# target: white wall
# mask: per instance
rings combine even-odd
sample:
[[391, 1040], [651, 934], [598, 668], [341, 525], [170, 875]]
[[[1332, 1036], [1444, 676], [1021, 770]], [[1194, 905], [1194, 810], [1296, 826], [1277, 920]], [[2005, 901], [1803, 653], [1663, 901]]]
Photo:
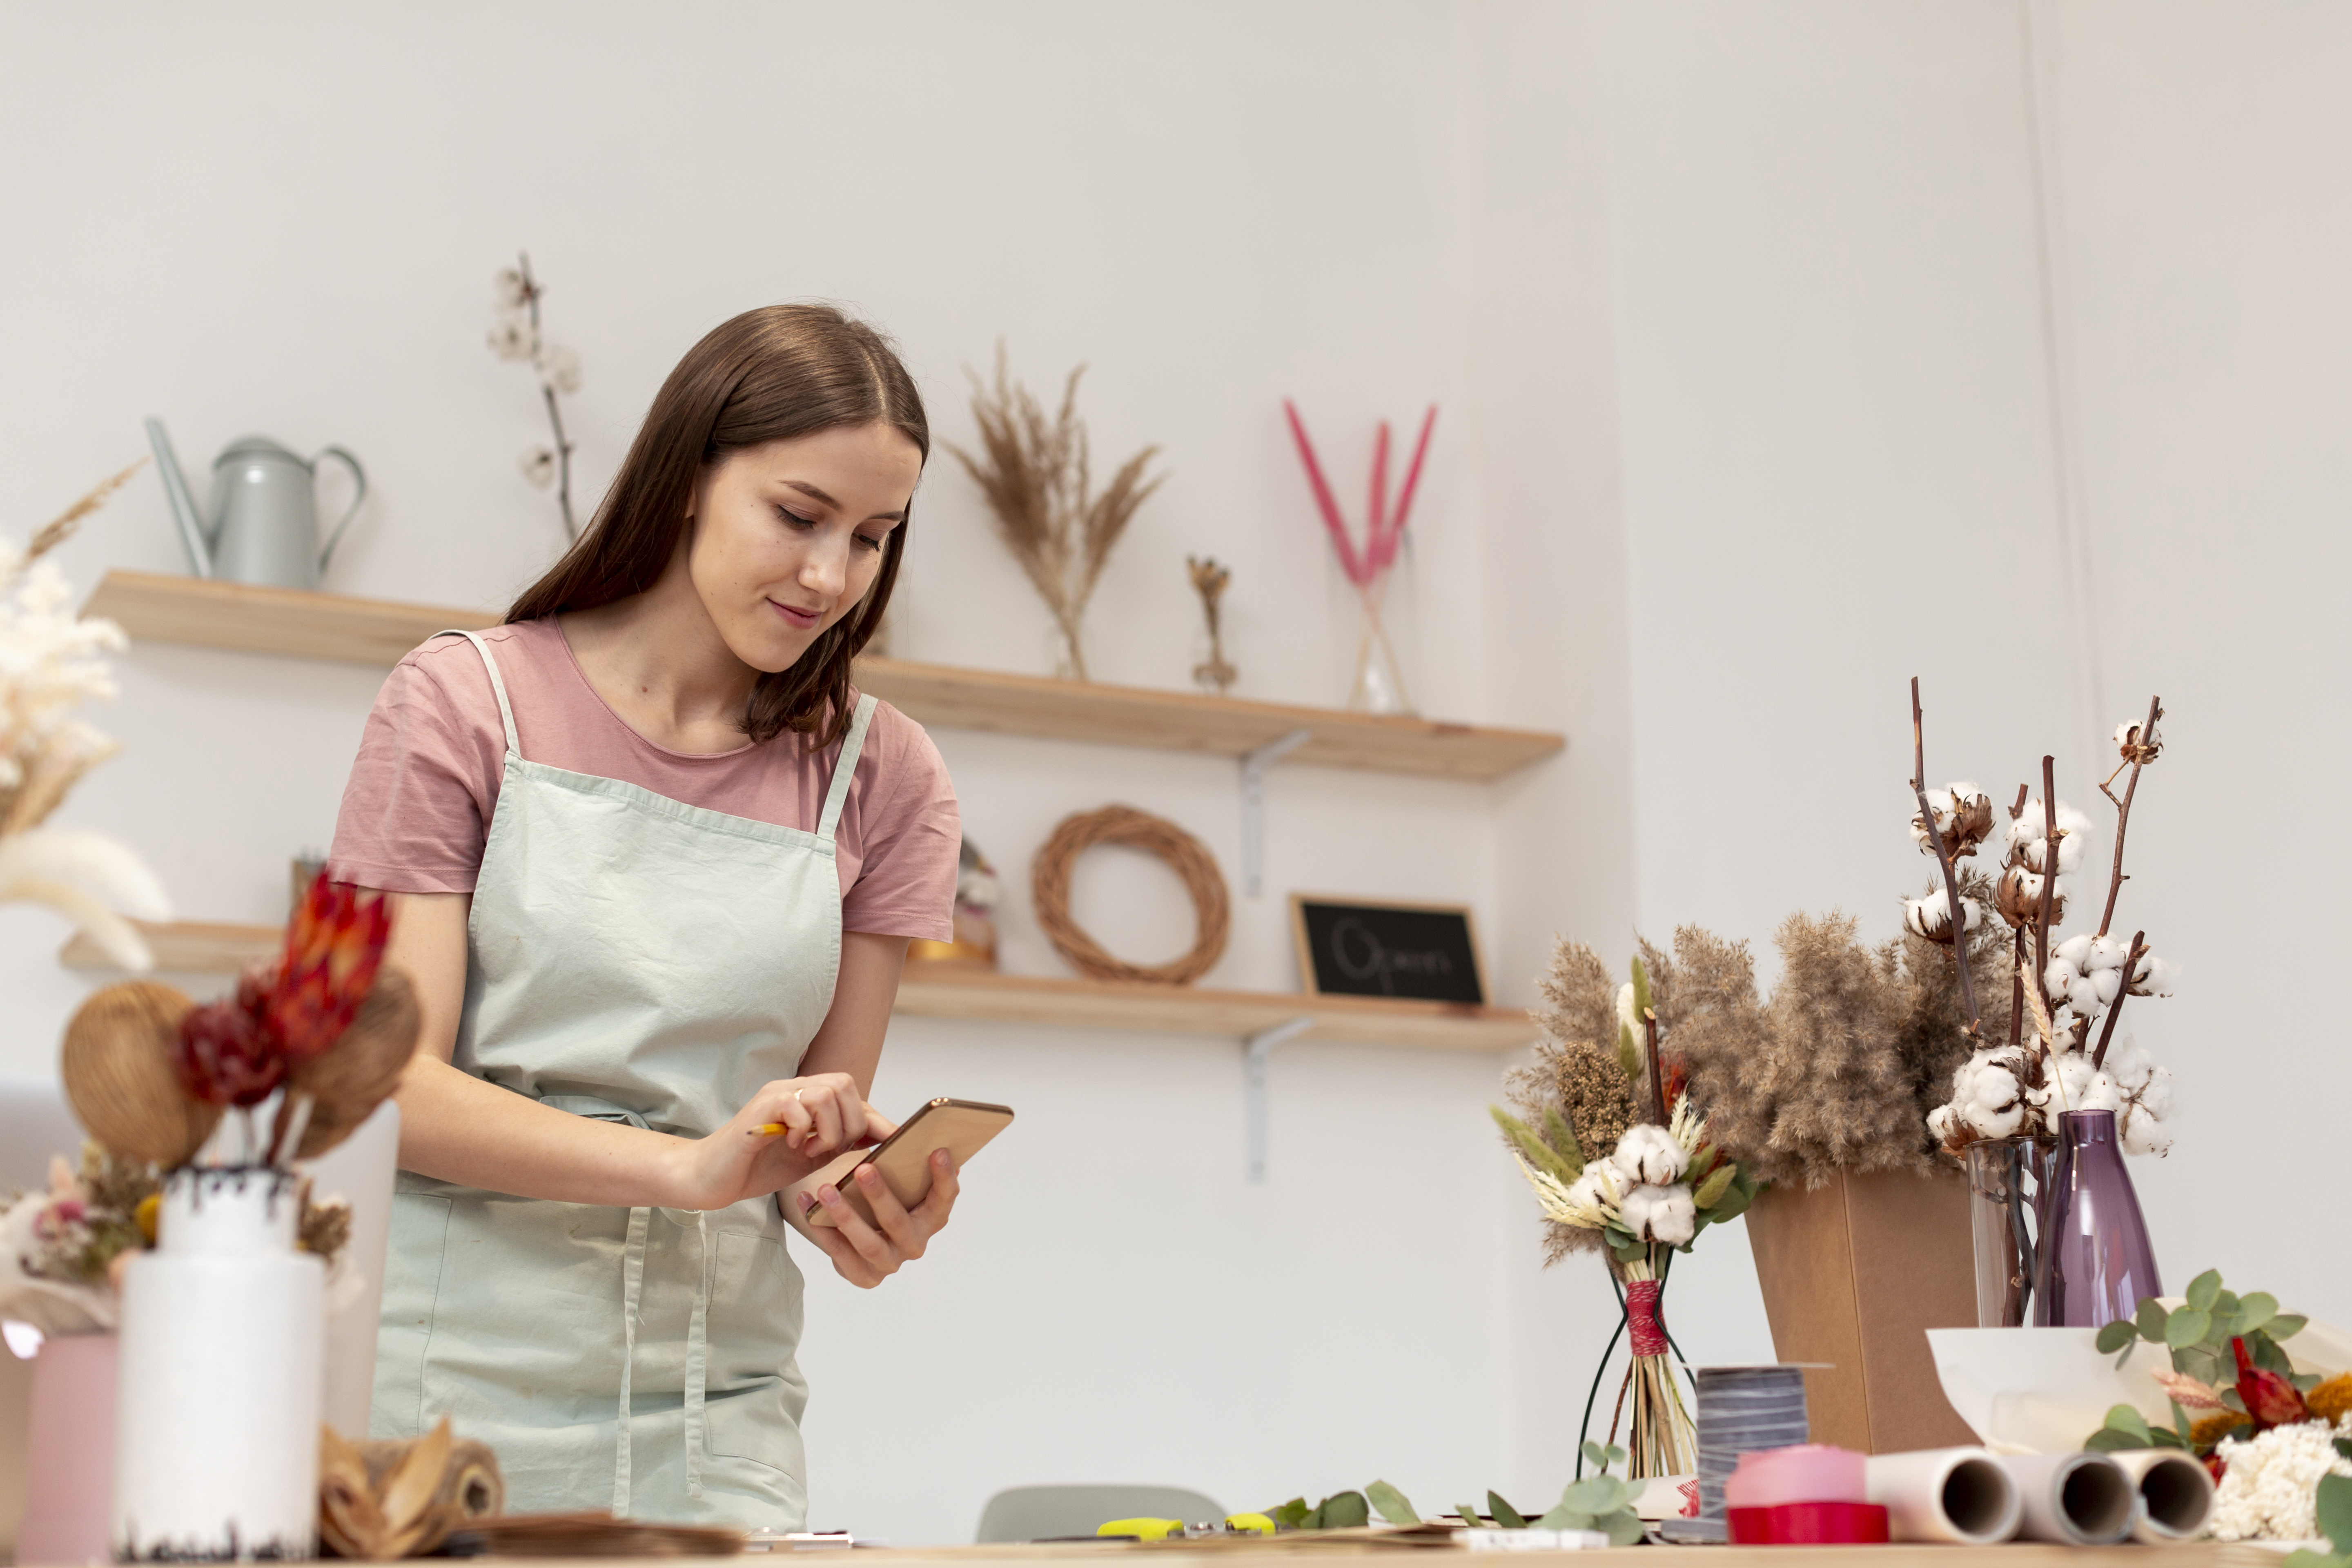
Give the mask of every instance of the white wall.
[[[725, 314], [774, 298], [846, 299], [901, 337], [946, 439], [969, 438], [962, 376], [1003, 338], [1033, 386], [1083, 358], [1098, 453], [1160, 442], [1171, 471], [1103, 584], [1090, 651], [1102, 678], [1175, 687], [1198, 655], [1184, 553], [1232, 560], [1234, 648], [1247, 694], [1330, 702], [1345, 691], [1351, 612], [1284, 439], [1277, 400], [1297, 395], [1350, 494], [1376, 419], [1444, 405], [1399, 605], [1412, 680], [1430, 711], [1567, 731], [1567, 753], [1491, 788], [1286, 769], [1272, 789], [1269, 884], [1471, 901], [1503, 995], [1524, 1000], [1555, 931], [1622, 952], [1688, 920], [1759, 942], [1789, 910], [1844, 906], [1881, 933], [1924, 871], [1904, 840], [1904, 679], [1926, 680], [1931, 773], [2008, 788], [2055, 752], [2064, 796], [2084, 801], [2104, 731], [2160, 689], [2175, 746], [2147, 784], [2126, 908], [2188, 972], [2184, 995], [2131, 1015], [2193, 1108], [2173, 1159], [2138, 1167], [2163, 1262], [2324, 1307], [2352, 1283], [2294, 1205], [2248, 1204], [2235, 1157], [2259, 1139], [2284, 1191], [2323, 1191], [2324, 1132], [2282, 1139], [2299, 1105], [2342, 1103], [2348, 1074], [2325, 1015], [2262, 964], [2282, 944], [2323, 969], [2343, 921], [2325, 894], [2340, 853], [2314, 831], [2342, 750], [2323, 694], [2345, 648], [2326, 596], [2343, 548], [2346, 308], [2344, 20], [2329, 8], [2084, 3], [2034, 16], [2039, 100], [2029, 94], [2027, 13], [1990, 5], [1214, 4], [1116, 8], [1011, 1], [982, 6], [91, 6], [0, 14], [0, 199], [19, 239], [0, 261], [7, 527], [29, 527], [140, 450], [139, 416], [163, 413], [193, 462], [247, 428], [359, 449], [376, 488], [330, 585], [393, 598], [497, 604], [549, 559], [558, 538], [513, 457], [540, 435], [528, 384], [481, 347], [488, 274], [527, 244], [589, 376], [574, 408], [592, 494], [676, 354]], [[1024, 1111], [934, 1257], [872, 1296], [816, 1281], [808, 1354], [814, 1516], [913, 1542], [962, 1538], [996, 1486], [1050, 1479], [1174, 1480], [1242, 1507], [1387, 1476], [1433, 1509], [1491, 1484], [1525, 1501], [1557, 1485], [1609, 1299], [1597, 1269], [1535, 1270], [1532, 1211], [1484, 1131], [1493, 1060], [1315, 1046], [1276, 1054], [1271, 1183], [1242, 1184], [1239, 1049], [1223, 1042], [903, 1022], [878, 1085], [886, 1105], [943, 1090], [1006, 1099]], [[324, 840], [375, 673], [155, 646], [132, 651], [110, 728], [128, 743], [68, 810], [135, 843], [191, 918], [274, 919], [290, 850]], [[1229, 763], [941, 731], [973, 837], [1013, 872], [1007, 965], [1060, 972], [1028, 917], [1018, 869], [1060, 815], [1120, 798], [1182, 820], [1233, 868], [1238, 834]], [[913, 658], [1045, 669], [1048, 624], [950, 462], [924, 486], [899, 644]], [[0, 910], [0, 1070], [45, 1072], [81, 983], [55, 965], [53, 921]], [[1702, 1362], [1769, 1352], [1738, 1229], [1677, 1270], [1676, 1336]], [[1137, 957], [1180, 947], [1183, 915], [1157, 870], [1107, 855], [1080, 879], [1081, 918]], [[67, 552], [73, 575], [177, 565], [160, 493], [142, 477]], [[1242, 904], [1220, 984], [1292, 984], [1279, 900]]]
[[[1489, 248], [1461, 175], [1489, 155], [1485, 77], [1507, 65], [1516, 115], [1591, 165], [1587, 109], [1556, 101], [1521, 29], [1574, 43], [1535, 6], [1488, 14], [1427, 5], [709, 6], [680, 16], [625, 6], [95, 8], [0, 17], [0, 199], [27, 237], [0, 267], [0, 334], [19, 371], [0, 393], [16, 452], [0, 500], [27, 528], [142, 448], [140, 416], [163, 414], [192, 466], [245, 430], [356, 448], [375, 488], [328, 582], [341, 591], [448, 604], [499, 604], [551, 557], [559, 537], [514, 458], [541, 435], [530, 384], [484, 349], [488, 275], [526, 245], [548, 288], [549, 330], [582, 351], [588, 382], [573, 405], [588, 493], [606, 479], [657, 380], [698, 333], [738, 309], [782, 297], [845, 299], [900, 337], [945, 439], [970, 442], [964, 374], [1007, 341], [1018, 373], [1044, 391], [1081, 359], [1098, 457], [1160, 442], [1171, 478], [1120, 550], [1090, 617], [1098, 677], [1175, 687], [1199, 656], [1188, 551], [1234, 562], [1232, 650], [1248, 695], [1334, 703], [1345, 694], [1354, 616], [1281, 426], [1279, 398], [1297, 395], [1349, 497], [1359, 493], [1374, 422], [1444, 405], [1396, 605], [1413, 683], [1433, 713], [1571, 728], [1574, 750], [1499, 789], [1293, 768], [1270, 788], [1269, 899], [1241, 904], [1219, 984], [1295, 985], [1281, 893], [1298, 888], [1469, 901], [1494, 939], [1497, 986], [1522, 1000], [1553, 921], [1625, 922], [1629, 863], [1616, 837], [1549, 828], [1545, 867], [1498, 866], [1496, 809], [1623, 811], [1626, 740], [1606, 434], [1605, 295], [1592, 287], [1551, 300], [1533, 342], [1498, 353], [1486, 334], [1558, 249], [1598, 247], [1571, 195], [1524, 161], [1486, 195], [1511, 243]], [[944, 1091], [1011, 1101], [1023, 1111], [932, 1258], [871, 1296], [817, 1281], [808, 1349], [814, 1518], [915, 1542], [966, 1538], [988, 1493], [1023, 1481], [1143, 1479], [1198, 1485], [1236, 1508], [1386, 1477], [1435, 1503], [1496, 1484], [1528, 1496], [1559, 1483], [1550, 1458], [1525, 1468], [1507, 1423], [1531, 1223], [1482, 1113], [1497, 1089], [1494, 1058], [1301, 1045], [1274, 1059], [1271, 1182], [1243, 1184], [1240, 1048], [1228, 1042], [906, 1022], [895, 1026], [877, 1093], [887, 1106]], [[291, 851], [325, 841], [377, 672], [154, 645], [130, 653], [109, 726], [127, 751], [81, 788], [67, 816], [119, 833], [155, 864], [187, 918], [276, 919]], [[1064, 973], [1029, 919], [1022, 868], [1060, 816], [1118, 798], [1176, 817], [1235, 866], [1237, 789], [1230, 763], [941, 731], [971, 834], [1012, 875], [1007, 966]], [[907, 656], [1012, 669], [1050, 668], [1046, 620], [953, 464], [939, 461], [921, 492], [898, 639]], [[1593, 618], [1560, 627], [1544, 680], [1486, 679], [1534, 647], [1483, 608], [1498, 578], [1479, 514], [1498, 502], [1551, 527], [1547, 563], [1589, 574]], [[82, 982], [56, 966], [54, 921], [0, 913], [0, 1069], [45, 1073]], [[1115, 948], [1144, 957], [1181, 949], [1185, 912], [1162, 872], [1106, 854], [1080, 877], [1078, 914]], [[64, 555], [85, 586], [110, 565], [176, 570], [178, 548], [154, 479], [142, 476]], [[1571, 426], [1601, 466], [1562, 489], [1529, 419]]]

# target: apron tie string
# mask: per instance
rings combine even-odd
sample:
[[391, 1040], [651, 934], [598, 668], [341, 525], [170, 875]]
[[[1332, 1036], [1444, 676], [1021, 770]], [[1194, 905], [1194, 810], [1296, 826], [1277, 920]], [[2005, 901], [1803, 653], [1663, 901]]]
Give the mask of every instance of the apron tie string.
[[648, 1229], [652, 1210], [634, 1207], [630, 1212], [624, 1270], [624, 1352], [618, 1399], [618, 1423], [612, 1511], [616, 1518], [626, 1518], [629, 1513], [632, 1464], [632, 1371], [642, 1295]]
[[703, 1496], [701, 1479], [708, 1353], [707, 1318], [712, 1289], [713, 1257], [707, 1212], [697, 1215], [699, 1244], [698, 1278], [688, 1335], [683, 1408], [688, 1497], [698, 1500]]

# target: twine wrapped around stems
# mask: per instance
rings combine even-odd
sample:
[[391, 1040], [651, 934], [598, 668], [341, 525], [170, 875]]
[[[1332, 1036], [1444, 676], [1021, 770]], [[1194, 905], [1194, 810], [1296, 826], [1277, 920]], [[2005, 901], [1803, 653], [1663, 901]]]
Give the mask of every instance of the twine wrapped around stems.
[[[1040, 926], [1056, 949], [1077, 969], [1095, 979], [1150, 984], [1190, 984], [1208, 972], [1221, 957], [1229, 935], [1229, 890], [1212, 856], [1201, 842], [1173, 823], [1129, 806], [1114, 804], [1092, 812], [1075, 814], [1060, 823], [1033, 861], [1033, 902]], [[1135, 965], [1113, 956], [1076, 923], [1069, 911], [1070, 879], [1076, 859], [1088, 849], [1103, 844], [1124, 845], [1160, 858], [1181, 878], [1196, 909], [1196, 938], [1191, 952], [1171, 963], [1154, 966]]]

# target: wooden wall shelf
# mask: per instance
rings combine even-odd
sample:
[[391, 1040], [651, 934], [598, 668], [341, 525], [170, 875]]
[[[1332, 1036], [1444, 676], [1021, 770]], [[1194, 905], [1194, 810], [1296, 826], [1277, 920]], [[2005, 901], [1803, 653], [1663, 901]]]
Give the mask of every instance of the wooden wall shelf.
[[[1071, 681], [880, 658], [860, 660], [858, 683], [925, 725], [1246, 758], [1295, 734], [1307, 737], [1286, 753], [1290, 762], [1487, 781], [1559, 752], [1566, 742], [1558, 734], [1211, 697], [1203, 694]], [[492, 626], [499, 615], [144, 573], [109, 572], [86, 604], [85, 613], [116, 619], [132, 637], [388, 667], [436, 630]]]
[[[1113, 984], [910, 964], [898, 992], [896, 1011], [905, 1016], [1249, 1038], [1304, 1019], [1307, 1025], [1287, 1038], [1495, 1053], [1529, 1044], [1538, 1033], [1524, 1011], [1427, 1002]], [[162, 973], [231, 973], [276, 952], [283, 935], [278, 927], [175, 921], [142, 927]], [[59, 954], [67, 967], [91, 972], [115, 972], [116, 966], [87, 936], [76, 934]]]

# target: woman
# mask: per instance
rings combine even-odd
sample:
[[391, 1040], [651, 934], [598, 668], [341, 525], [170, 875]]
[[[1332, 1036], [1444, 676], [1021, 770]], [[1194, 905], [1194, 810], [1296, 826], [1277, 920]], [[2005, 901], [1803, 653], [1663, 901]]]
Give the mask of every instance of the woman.
[[[824, 307], [784, 306], [738, 316], [698, 343], [667, 380], [590, 530], [493, 630], [438, 637], [403, 659], [377, 699], [344, 799], [332, 857], [338, 875], [387, 892], [397, 905], [389, 961], [414, 977], [425, 1017], [422, 1044], [401, 1085], [401, 1162], [373, 1410], [376, 1436], [414, 1436], [444, 1417], [497, 1449], [516, 1510], [600, 1508], [640, 1517], [798, 1530], [805, 1509], [798, 1369], [803, 1279], [786, 1253], [776, 1192], [836, 1153], [893, 1130], [866, 1104], [909, 937], [949, 938], [961, 833], [944, 764], [918, 725], [849, 687], [850, 662], [887, 610], [929, 435], [913, 380], [878, 333]], [[922, 1252], [956, 1200], [956, 1172], [942, 1152], [927, 1197], [909, 1212], [866, 1172], [870, 1226], [829, 1186], [819, 1194], [837, 1227], [801, 1227], [846, 1279], [869, 1288]]]

